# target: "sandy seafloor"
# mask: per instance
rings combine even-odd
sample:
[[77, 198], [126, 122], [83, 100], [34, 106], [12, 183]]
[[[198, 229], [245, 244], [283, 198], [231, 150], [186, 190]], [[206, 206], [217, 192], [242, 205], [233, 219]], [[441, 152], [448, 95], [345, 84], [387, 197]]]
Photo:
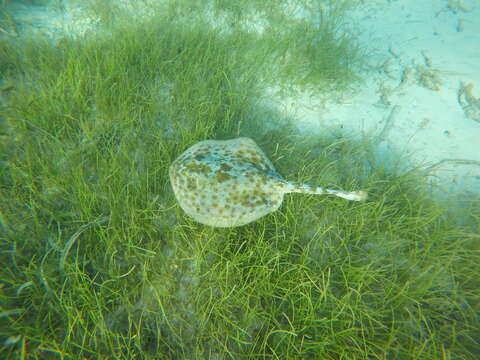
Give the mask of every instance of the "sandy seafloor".
[[[292, 115], [301, 131], [307, 133], [320, 133], [326, 129], [338, 128], [347, 134], [370, 138], [375, 144], [378, 157], [388, 165], [400, 158], [410, 166], [422, 166], [427, 169], [433, 181], [440, 186], [441, 192], [480, 194], [480, 0], [367, 0], [350, 14], [347, 26], [358, 35], [360, 45], [367, 47], [372, 65], [380, 65], [374, 71], [370, 70], [364, 75], [364, 81], [355, 90], [341, 96], [321, 97], [314, 93], [304, 91], [291, 98], [270, 97], [273, 106]], [[30, 5], [11, 3], [12, 12], [22, 32], [43, 32], [56, 37], [68, 33], [81, 33], [94, 29], [97, 20], [83, 11], [81, 1], [65, 0], [56, 6]], [[138, 16], [141, 9], [134, 9]]]

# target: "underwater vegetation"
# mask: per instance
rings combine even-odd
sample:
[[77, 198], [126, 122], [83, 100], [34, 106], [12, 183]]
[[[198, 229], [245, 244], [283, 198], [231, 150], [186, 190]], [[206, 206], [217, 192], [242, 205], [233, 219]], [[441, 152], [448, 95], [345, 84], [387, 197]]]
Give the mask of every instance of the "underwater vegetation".
[[[207, 10], [202, 2], [186, 1], [184, 6], [168, 2], [151, 10], [157, 15], [143, 21], [133, 21], [110, 2], [91, 2], [92, 8], [102, 16], [105, 32], [57, 39], [3, 36], [0, 40], [0, 66], [2, 85], [0, 107], [0, 359], [475, 359], [480, 352], [479, 201], [473, 198], [454, 210], [450, 201], [435, 201], [423, 172], [386, 168], [375, 161], [368, 139], [356, 140], [326, 131], [324, 135], [299, 136], [288, 115], [277, 111], [263, 95], [268, 87], [277, 86], [287, 93], [292, 85], [327, 91], [352, 87], [357, 82], [361, 51], [352, 38], [339, 32], [343, 10], [321, 11], [326, 2], [302, 1], [306, 16], [287, 23], [291, 15], [279, 2], [246, 1], [240, 9], [235, 1], [217, 0]], [[368, 191], [369, 200], [357, 203], [326, 196], [286, 194], [280, 209], [249, 224], [233, 228], [212, 228], [193, 221], [176, 204], [167, 169], [184, 150], [204, 139], [229, 139], [242, 136], [252, 137], [284, 177], [299, 183]], [[251, 31], [248, 20], [253, 16], [263, 19], [263, 31]], [[209, 10], [229, 26], [214, 27], [208, 17]], [[325, 42], [311, 43], [315, 30]], [[313, 23], [320, 11], [323, 23]]]

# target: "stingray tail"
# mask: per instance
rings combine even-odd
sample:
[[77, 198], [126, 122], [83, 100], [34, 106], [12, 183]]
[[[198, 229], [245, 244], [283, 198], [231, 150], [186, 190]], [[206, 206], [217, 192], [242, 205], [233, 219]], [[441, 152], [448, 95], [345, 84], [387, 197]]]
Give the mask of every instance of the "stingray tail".
[[364, 201], [368, 198], [368, 194], [364, 191], [352, 191], [352, 192], [340, 190], [336, 190], [324, 188], [319, 186], [315, 186], [304, 184], [291, 183], [287, 183], [286, 186], [287, 187], [286, 192], [304, 193], [311, 194], [327, 194], [332, 195], [343, 198], [348, 200], [357, 201]]

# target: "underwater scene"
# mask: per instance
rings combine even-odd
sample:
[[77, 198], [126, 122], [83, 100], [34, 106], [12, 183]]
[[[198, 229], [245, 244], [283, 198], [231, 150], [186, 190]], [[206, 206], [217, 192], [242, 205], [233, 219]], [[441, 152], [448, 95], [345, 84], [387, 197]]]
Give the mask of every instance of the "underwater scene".
[[480, 360], [480, 0], [0, 0], [0, 359], [171, 359]]

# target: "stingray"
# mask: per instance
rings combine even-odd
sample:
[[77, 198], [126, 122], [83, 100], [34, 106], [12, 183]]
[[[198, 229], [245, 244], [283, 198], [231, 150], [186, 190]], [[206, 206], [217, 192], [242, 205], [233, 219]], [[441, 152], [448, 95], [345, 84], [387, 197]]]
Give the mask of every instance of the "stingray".
[[362, 201], [367, 199], [367, 193], [362, 191], [350, 192], [297, 183], [285, 180], [275, 169], [272, 163], [265, 154], [252, 139], [244, 137], [227, 140], [207, 140], [196, 143], [180, 155], [171, 165], [169, 169], [170, 181], [176, 198], [184, 212], [199, 223], [215, 227], [234, 227], [247, 224], [275, 211], [281, 206], [284, 194], [289, 193], [328, 194], [355, 201]]

